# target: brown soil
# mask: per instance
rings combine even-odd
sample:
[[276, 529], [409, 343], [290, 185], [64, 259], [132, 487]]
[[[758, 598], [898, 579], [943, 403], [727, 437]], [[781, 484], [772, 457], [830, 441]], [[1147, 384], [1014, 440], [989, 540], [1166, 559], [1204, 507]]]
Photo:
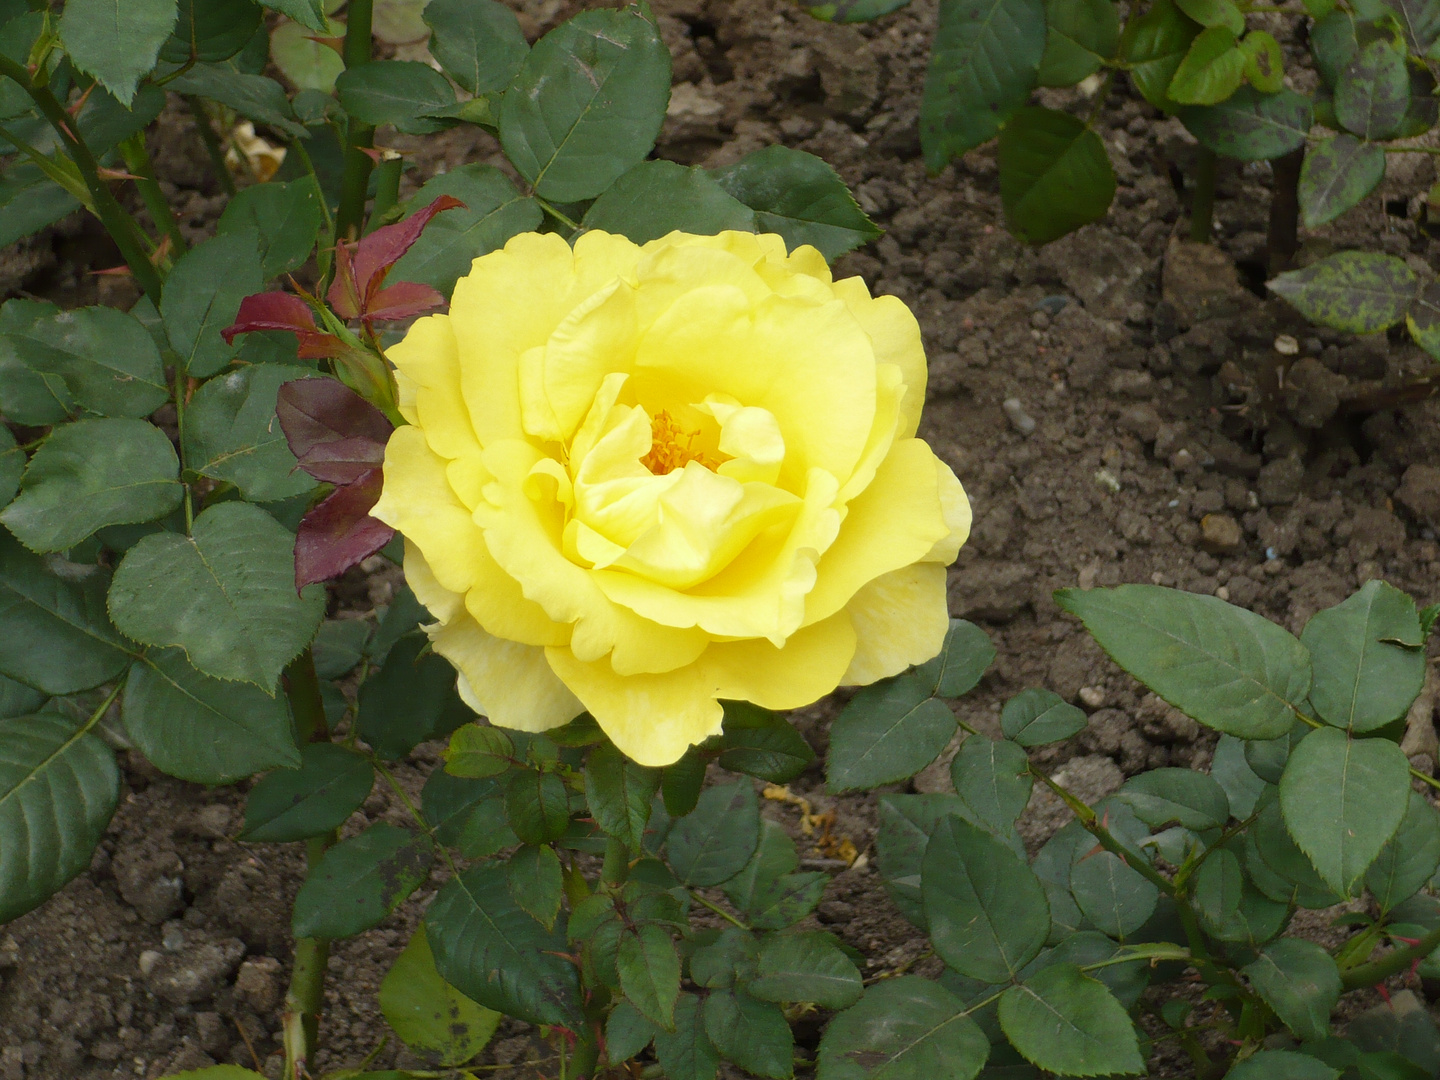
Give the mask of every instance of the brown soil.
[[[1120, 178], [1116, 203], [1106, 221], [1040, 251], [1023, 247], [1003, 230], [994, 153], [983, 149], [930, 178], [920, 161], [916, 117], [936, 5], [926, 0], [868, 27], [820, 25], [785, 0], [653, 0], [675, 59], [677, 86], [659, 154], [687, 163], [721, 164], [780, 141], [821, 155], [840, 171], [887, 235], [836, 267], [912, 304], [923, 327], [932, 373], [923, 434], [962, 479], [975, 506], [975, 531], [951, 574], [951, 613], [981, 622], [998, 646], [996, 665], [958, 710], [971, 725], [995, 731], [1002, 701], [1025, 686], [1047, 686], [1090, 712], [1088, 730], [1040, 756], [1090, 800], [1112, 791], [1126, 774], [1163, 765], [1204, 766], [1214, 738], [1140, 689], [1106, 660], [1049, 597], [1059, 586], [1151, 582], [1219, 595], [1298, 630], [1310, 615], [1379, 575], [1430, 603], [1440, 595], [1440, 400], [1378, 410], [1385, 394], [1429, 363], [1401, 338], [1360, 340], [1308, 327], [1280, 303], [1260, 299], [1270, 168], [1229, 164], [1221, 176], [1216, 250], [1170, 246], [1186, 222], [1174, 179], [1194, 150], [1186, 132], [1119, 88], [1101, 129]], [[157, 1076], [226, 1060], [278, 1072], [279, 1000], [288, 971], [288, 909], [303, 868], [295, 847], [237, 844], [245, 788], [208, 790], [168, 778], [127, 754], [121, 807], [89, 870], [41, 909], [0, 930], [0, 1080]], [[355, 1064], [387, 1033], [374, 994], [438, 880], [378, 928], [334, 947], [319, 1070]], [[88, 274], [116, 261], [94, 224], [75, 219], [0, 253], [0, 287], [69, 303], [127, 303], [129, 284]], [[1435, 179], [1429, 158], [1396, 158], [1381, 193], [1311, 240], [1312, 246], [1361, 245], [1440, 267], [1440, 249], [1416, 221], [1419, 193]], [[926, 943], [890, 906], [871, 867], [838, 873], [815, 918], [867, 954], [872, 976], [916, 960]], [[153, 140], [157, 171], [198, 236], [221, 204], [187, 113], [172, 107]], [[483, 134], [453, 132], [427, 140], [392, 139], [416, 152], [415, 180], [474, 159], [499, 161], [497, 145]], [[865, 850], [874, 839], [874, 797], [826, 797], [818, 767], [791, 787], [839, 817], [836, 829]], [[522, 1065], [538, 1051], [525, 1026], [507, 1023], [485, 1054], [489, 1063]], [[562, 0], [513, 0], [534, 37], [582, 6]], [[1060, 808], [1037, 797], [1023, 823], [1027, 839], [1037, 843], [1064, 819]], [[342, 582], [346, 607], [388, 600], [389, 579]], [[804, 710], [799, 724], [821, 752], [835, 701]], [[434, 746], [419, 748], [401, 772], [416, 787], [439, 761]], [[378, 787], [357, 818], [404, 820]], [[421, 1065], [392, 1038], [374, 1067]], [[914, 781], [919, 790], [943, 790], [949, 771], [937, 764]], [[821, 1026], [813, 1017], [797, 1025], [802, 1047], [814, 1048]], [[1286, 64], [1304, 82], [1303, 48], [1289, 44]], [[1088, 108], [1074, 92], [1053, 92], [1047, 104]], [[1181, 1076], [1185, 1064], [1159, 1055], [1153, 1071]], [[1273, 351], [1279, 334], [1295, 338], [1298, 357]], [[793, 826], [791, 809], [769, 802], [766, 810]], [[1275, 363], [1293, 365], [1277, 385]]]

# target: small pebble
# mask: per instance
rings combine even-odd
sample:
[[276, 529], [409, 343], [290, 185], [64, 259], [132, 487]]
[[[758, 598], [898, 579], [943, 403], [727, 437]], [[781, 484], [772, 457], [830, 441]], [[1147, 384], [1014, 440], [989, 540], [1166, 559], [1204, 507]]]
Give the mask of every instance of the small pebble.
[[1026, 412], [1021, 400], [1012, 397], [1005, 400], [1002, 405], [1003, 410], [1014, 428], [1023, 435], [1028, 436], [1036, 430], [1036, 421]]
[[1222, 585], [1217, 588], [1214, 595], [1219, 599], [1228, 602], [1230, 598], [1230, 593], [1227, 587]]
[[1044, 297], [1036, 303], [1035, 308], [1044, 311], [1052, 317], [1059, 314], [1069, 303], [1069, 297], [1057, 294]]
[[1079, 699], [1087, 706], [1093, 709], [1101, 708], [1105, 702], [1105, 694], [1101, 688], [1093, 686], [1087, 686], [1081, 688], [1078, 692]]
[[1300, 345], [1296, 338], [1287, 334], [1280, 334], [1274, 340], [1274, 349], [1283, 356], [1294, 356], [1299, 354]]
[[1267, 561], [1272, 561], [1278, 559], [1278, 552], [1273, 546], [1265, 548], [1265, 556]]
[[1106, 468], [1101, 468], [1094, 474], [1096, 482], [1103, 487], [1112, 492], [1117, 493], [1121, 490], [1121, 484], [1119, 480], [1112, 471]]
[[182, 928], [175, 920], [165, 924], [162, 935], [162, 947], [165, 951], [174, 953], [183, 951], [186, 945], [185, 936]]
[[140, 954], [138, 962], [139, 969], [142, 975], [148, 977], [163, 956], [162, 953], [156, 950], [145, 950]]
[[1213, 555], [1225, 555], [1238, 553], [1244, 547], [1244, 535], [1239, 523], [1230, 514], [1210, 513], [1203, 516], [1201, 520], [1201, 548]]

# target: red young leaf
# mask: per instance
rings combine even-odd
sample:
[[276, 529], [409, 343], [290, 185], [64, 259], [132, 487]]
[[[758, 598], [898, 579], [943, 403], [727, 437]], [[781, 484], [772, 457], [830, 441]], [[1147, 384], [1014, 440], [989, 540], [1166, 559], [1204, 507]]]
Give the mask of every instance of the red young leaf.
[[242, 302], [234, 324], [221, 331], [222, 335], [228, 346], [238, 334], [264, 330], [281, 330], [295, 333], [299, 340], [299, 357], [308, 359], [332, 357], [343, 349], [343, 345], [337, 337], [319, 330], [310, 306], [298, 296], [281, 292], [270, 292], [246, 297]]
[[370, 319], [402, 319], [446, 304], [443, 295], [430, 286], [418, 283], [402, 281], [379, 290], [371, 298], [365, 318]]
[[295, 549], [295, 583], [297, 591], [309, 584], [332, 579], [381, 549], [394, 537], [394, 529], [369, 515], [382, 490], [382, 469], [373, 468], [359, 477], [355, 482], [341, 486], [304, 516], [298, 530]]
[[[465, 207], [464, 203], [452, 196], [442, 195], [404, 221], [377, 229], [356, 244], [337, 243], [336, 260], [336, 277], [327, 295], [328, 303], [344, 319], [400, 318], [404, 316], [375, 313], [374, 301], [383, 288], [385, 278], [391, 268], [409, 249], [434, 217], [445, 210]], [[421, 308], [407, 314], [416, 314]]]
[[394, 427], [381, 411], [338, 380], [317, 377], [293, 380], [281, 385], [277, 398], [277, 415], [290, 448], [301, 468], [317, 479], [336, 484], [353, 483], [383, 463], [385, 446]]

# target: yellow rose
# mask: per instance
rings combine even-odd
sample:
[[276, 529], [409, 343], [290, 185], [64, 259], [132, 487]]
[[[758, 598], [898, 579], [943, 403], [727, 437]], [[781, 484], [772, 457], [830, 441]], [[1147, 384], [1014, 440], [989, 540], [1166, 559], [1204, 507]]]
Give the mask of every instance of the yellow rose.
[[523, 234], [477, 262], [455, 288], [450, 313], [421, 319], [391, 351], [405, 419], [386, 447], [383, 496], [372, 512], [406, 536], [406, 580], [438, 622], [429, 628], [435, 650], [456, 665], [463, 700], [497, 725], [535, 732], [559, 726], [587, 709], [622, 752], [643, 765], [666, 765], [721, 728], [723, 698], [784, 710], [809, 704], [842, 684], [866, 684], [934, 656], [947, 629], [946, 568], [968, 535], [971, 511], [959, 481], [916, 434], [927, 371], [917, 321], [898, 298], [871, 296], [860, 278], [833, 281], [823, 258], [809, 246], [788, 255], [781, 237], [733, 232], [711, 237], [675, 233], [643, 246], [604, 232], [588, 232], [571, 246], [557, 235]]

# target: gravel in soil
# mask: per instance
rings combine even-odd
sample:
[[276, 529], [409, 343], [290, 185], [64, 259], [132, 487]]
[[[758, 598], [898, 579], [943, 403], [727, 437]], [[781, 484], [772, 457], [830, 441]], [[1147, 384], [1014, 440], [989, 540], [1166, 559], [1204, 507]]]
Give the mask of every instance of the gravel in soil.
[[[1000, 703], [1025, 686], [1046, 686], [1088, 711], [1087, 729], [1037, 757], [1087, 799], [1097, 799], [1143, 768], [1207, 765], [1214, 737], [1124, 676], [1050, 599], [1054, 588], [1150, 582], [1219, 596], [1299, 630], [1308, 617], [1378, 575], [1432, 603], [1440, 577], [1440, 400], [1383, 408], [1430, 360], [1402, 338], [1359, 339], [1315, 329], [1262, 291], [1269, 167], [1226, 164], [1220, 175], [1215, 246], [1189, 246], [1178, 182], [1195, 150], [1184, 128], [1117, 90], [1100, 123], [1120, 184], [1109, 218], [1039, 251], [1004, 232], [993, 151], [978, 149], [931, 178], [920, 160], [916, 117], [936, 5], [924, 0], [869, 27], [820, 25], [785, 0], [654, 0], [678, 79], [658, 153], [681, 162], [721, 165], [774, 141], [812, 151], [834, 164], [887, 235], [835, 267], [911, 304], [920, 320], [930, 361], [929, 402], [921, 432], [963, 480], [975, 508], [975, 531], [950, 575], [951, 613], [982, 623], [997, 644], [997, 663], [957, 710], [974, 727], [997, 734]], [[0, 930], [0, 1080], [156, 1076], [233, 1061], [279, 1075], [278, 1028], [290, 946], [288, 911], [304, 869], [296, 847], [236, 843], [245, 788], [209, 790], [170, 779], [129, 754], [121, 806], [89, 870], [43, 907]], [[387, 1032], [374, 995], [437, 882], [374, 930], [334, 946], [318, 1071], [358, 1063]], [[134, 299], [128, 282], [90, 274], [113, 260], [94, 224], [75, 218], [0, 253], [0, 289], [71, 305]], [[1437, 267], [1440, 250], [1416, 221], [1415, 195], [1435, 180], [1430, 158], [1398, 156], [1377, 196], [1306, 241], [1312, 252], [1359, 245]], [[869, 865], [838, 873], [814, 919], [866, 953], [871, 976], [907, 965], [934, 974], [923, 937], [893, 911]], [[188, 114], [172, 105], [151, 140], [157, 170], [188, 234], [202, 236], [222, 204]], [[418, 162], [407, 183], [472, 160], [501, 161], [489, 136], [453, 132], [424, 140], [390, 139]], [[875, 797], [827, 797], [818, 769], [792, 784], [864, 852], [875, 831]], [[525, 1026], [506, 1022], [484, 1060], [521, 1071], [542, 1052]], [[335, 602], [356, 612], [388, 599], [394, 575], [342, 580]], [[580, 6], [556, 0], [513, 0], [533, 38]], [[1037, 794], [1021, 825], [1032, 848], [1066, 820], [1060, 805]], [[820, 752], [840, 695], [798, 714], [801, 728]], [[1286, 20], [1260, 15], [1284, 43], [1292, 79], [1312, 78]], [[403, 824], [403, 809], [378, 787], [350, 828], [381, 818]], [[438, 762], [437, 747], [424, 746], [401, 769], [402, 784], [414, 791]], [[948, 788], [947, 755], [913, 781], [921, 792]], [[374, 1067], [422, 1066], [392, 1037]], [[1151, 1071], [1186, 1076], [1188, 1063], [1159, 1050]], [[801, 1046], [814, 1050], [822, 1024], [813, 1016], [797, 1026]], [[1072, 91], [1045, 91], [1046, 105], [1089, 107]], [[795, 830], [794, 809], [769, 801], [765, 811]], [[1367, 991], [1342, 1003], [1347, 1015], [1379, 1000]], [[1434, 766], [1433, 710], [1427, 744], [1410, 747]], [[1322, 919], [1307, 915], [1307, 934], [1331, 933]]]

